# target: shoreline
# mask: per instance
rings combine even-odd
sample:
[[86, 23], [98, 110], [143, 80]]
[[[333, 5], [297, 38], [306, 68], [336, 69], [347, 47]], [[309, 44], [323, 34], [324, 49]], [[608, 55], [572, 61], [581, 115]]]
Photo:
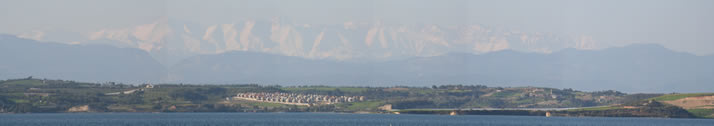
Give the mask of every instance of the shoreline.
[[[439, 113], [443, 110], [436, 110], [434, 111], [429, 111], [432, 113], [415, 113], [411, 112], [395, 114], [394, 112], [57, 112], [35, 113], [0, 113], [0, 115], [21, 115], [44, 114], [209, 114], [213, 113], [228, 114], [268, 114], [266, 113], [281, 114], [281, 113], [288, 114], [306, 113], [317, 114], [366, 114], [389, 115], [426, 115], [449, 116], [533, 116], [550, 117], [545, 115], [545, 111], [529, 111], [533, 114], [484, 114], [462, 113], [455, 115], [447, 113]], [[664, 117], [635, 116], [588, 116], [556, 115], [551, 117], [565, 117], [588, 118], [652, 118], [675, 119], [713, 119], [711, 118], [704, 118], [690, 117], [686, 118]], [[525, 112], [525, 110], [473, 110], [476, 111], [507, 112]]]
[[[534, 117], [539, 115], [504, 115], [496, 114], [492, 115], [488, 114], [473, 114], [459, 115], [437, 114], [417, 114], [413, 113], [403, 114], [381, 113], [363, 113], [341, 112], [59, 112], [55, 113], [0, 113], [0, 115], [21, 115], [44, 114], [298, 114], [302, 113], [315, 114], [363, 114], [386, 115], [424, 115], [447, 116], [525, 116]], [[555, 118], [560, 118], [564, 117], [569, 118], [642, 118], [665, 119], [697, 119], [710, 120], [713, 118], [681, 118], [659, 117], [639, 117], [629, 116], [625, 117], [607, 116], [551, 116]], [[540, 117], [546, 117], [545, 115]]]

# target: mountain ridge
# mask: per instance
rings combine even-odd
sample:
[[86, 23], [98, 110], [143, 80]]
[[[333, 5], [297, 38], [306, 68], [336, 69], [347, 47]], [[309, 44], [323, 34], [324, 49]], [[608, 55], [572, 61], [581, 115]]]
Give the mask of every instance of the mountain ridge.
[[[704, 56], [671, 51], [658, 45], [634, 45], [629, 46], [596, 50], [566, 50], [555, 52], [549, 54], [520, 52], [510, 50], [498, 51], [484, 54], [448, 53], [444, 55], [428, 57], [418, 57], [380, 62], [357, 63], [301, 58], [292, 58], [285, 60], [268, 60], [257, 57], [259, 62], [266, 63], [258, 65], [234, 66], [228, 65], [236, 71], [241, 71], [255, 74], [247, 75], [236, 73], [214, 75], [220, 78], [232, 78], [226, 82], [241, 83], [265, 83], [290, 85], [313, 84], [336, 85], [367, 85], [373, 86], [382, 85], [413, 85], [428, 86], [432, 84], [480, 84], [506, 86], [539, 86], [564, 88], [584, 86], [591, 90], [623, 89], [630, 92], [645, 92], [649, 91], [662, 92], [688, 92], [684, 87], [693, 89], [688, 91], [704, 91], [696, 84], [714, 82], [706, 76], [714, 76], [711, 66], [705, 65], [713, 61]], [[270, 69], [268, 73], [263, 71], [264, 76], [275, 76], [279, 78], [256, 81], [240, 79], [244, 76], [255, 76], [262, 72], [252, 71], [256, 69]], [[203, 66], [216, 66], [209, 63], [237, 63], [241, 61], [223, 61], [223, 59], [213, 59]], [[217, 81], [195, 80], [187, 78], [188, 82], [218, 83]], [[193, 71], [200, 75], [211, 74], [216, 74], [215, 71]], [[301, 68], [290, 72], [271, 68]], [[300, 78], [280, 79], [280, 77], [292, 75], [300, 76]], [[178, 70], [191, 66], [172, 67], [169, 69]], [[228, 56], [225, 60], [246, 58]], [[310, 64], [311, 61], [321, 62], [322, 65]], [[671, 88], [674, 84], [688, 83]], [[170, 74], [183, 74], [172, 72]]]
[[105, 82], [109, 81], [138, 83], [157, 82], [165, 75], [165, 68], [154, 59], [146, 52], [135, 48], [121, 48], [105, 45], [71, 45], [36, 41], [32, 40], [17, 38], [13, 36], [5, 35], [0, 37], [0, 57], [3, 57], [3, 62], [0, 62], [0, 74], [2, 78], [14, 78], [32, 76], [48, 78], [62, 78], [82, 81]]
[[[8, 57], [6, 62], [0, 62], [0, 69], [4, 71], [5, 78], [14, 78], [31, 76], [70, 79], [82, 81], [107, 81], [141, 83], [220, 83], [225, 84], [248, 83], [291, 85], [329, 85], [338, 86], [351, 85], [374, 86], [393, 86], [397, 85], [426, 86], [438, 84], [477, 84], [499, 86], [531, 86], [565, 88], [577, 88], [591, 91], [616, 89], [628, 92], [701, 92], [714, 87], [702, 84], [714, 82], [714, 67], [708, 64], [714, 64], [714, 56], [699, 56], [688, 53], [672, 51], [660, 45], [642, 44], [594, 50], [564, 49], [550, 53], [522, 52], [509, 49], [482, 54], [462, 53], [448, 53], [436, 56], [407, 58], [381, 61], [361, 61], [326, 59], [316, 59], [261, 52], [241, 51], [232, 51], [216, 54], [202, 54], [183, 59], [173, 66], [162, 65], [143, 50], [99, 45], [70, 45], [40, 42], [5, 35], [0, 37], [2, 57]], [[42, 58], [25, 58], [28, 57], [51, 57], [54, 59]], [[96, 65], [108, 63], [112, 65]], [[43, 66], [37, 68], [27, 66]]]

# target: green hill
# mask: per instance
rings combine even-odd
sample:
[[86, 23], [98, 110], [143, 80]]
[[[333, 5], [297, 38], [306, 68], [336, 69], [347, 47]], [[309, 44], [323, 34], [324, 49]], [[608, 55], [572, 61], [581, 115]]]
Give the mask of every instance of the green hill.
[[[67, 112], [72, 108], [88, 105], [89, 110], [81, 110], [87, 112], [361, 112], [384, 113], [391, 109], [413, 110], [438, 108], [451, 109], [486, 108], [558, 108], [611, 106], [607, 109], [597, 108], [591, 110], [607, 110], [618, 107], [612, 105], [620, 105], [641, 101], [654, 100], [678, 106], [677, 104], [662, 100], [674, 100], [696, 96], [707, 96], [703, 94], [681, 94], [673, 95], [651, 94], [628, 94], [616, 91], [605, 91], [587, 92], [570, 89], [562, 89], [535, 87], [490, 87], [479, 85], [445, 85], [426, 87], [409, 87], [405, 86], [387, 87], [345, 87], [323, 86], [293, 86], [287, 87], [272, 85], [242, 84], [224, 85], [159, 84], [149, 88], [144, 85], [132, 85], [113, 83], [89, 83], [61, 80], [52, 80], [26, 78], [0, 81], [0, 112], [24, 113], [29, 112]], [[345, 102], [341, 103], [307, 106], [243, 100], [226, 100], [240, 93], [254, 92], [306, 94], [333, 96], [364, 96], [366, 100], [358, 102]], [[709, 117], [710, 109], [699, 108], [687, 109], [692, 113], [700, 117]], [[656, 111], [644, 115], [651, 116]], [[390, 107], [384, 109], [385, 104]], [[468, 113], [481, 113], [479, 112], [464, 112]]]
[[687, 94], [669, 94], [657, 97], [651, 98], [650, 99], [676, 106], [681, 107], [685, 109], [696, 116], [702, 118], [714, 118], [714, 101], [714, 93], [689, 93]]

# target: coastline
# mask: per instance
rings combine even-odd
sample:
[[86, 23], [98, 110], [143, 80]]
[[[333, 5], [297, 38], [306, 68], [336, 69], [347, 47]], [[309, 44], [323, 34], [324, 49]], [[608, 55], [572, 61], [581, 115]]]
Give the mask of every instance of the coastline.
[[[553, 117], [590, 117], [613, 118], [620, 118], [624, 117], [629, 118], [657, 118], [680, 119], [713, 119], [711, 118], [685, 117], [652, 116], [634, 116], [612, 115], [598, 115], [576, 114], [567, 114], [566, 115], [567, 111], [552, 111], [530, 110], [463, 110], [459, 111], [443, 110], [427, 110], [423, 109], [418, 111], [411, 111], [407, 112], [403, 111], [381, 112], [367, 112], [363, 111], [357, 112], [50, 112], [28, 113], [0, 113], [0, 115], [20, 115], [43, 114], [189, 114], [196, 113], [194, 114], [209, 113], [223, 113], [228, 114], [237, 113], [252, 114], [250, 113], [258, 114], [273, 113], [277, 114], [284, 113], [288, 114], [303, 113], [326, 114], [368, 114], [391, 115], [429, 115], [452, 116], [467, 116], [471, 115], [494, 116], [530, 116]], [[553, 116], [546, 116], [546, 113], [553, 113]], [[452, 114], [455, 112], [456, 114]]]

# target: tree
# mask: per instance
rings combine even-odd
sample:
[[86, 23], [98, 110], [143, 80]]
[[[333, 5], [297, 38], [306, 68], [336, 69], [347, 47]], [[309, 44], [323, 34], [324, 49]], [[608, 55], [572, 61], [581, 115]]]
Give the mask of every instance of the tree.
[[175, 98], [182, 98], [189, 101], [196, 103], [207, 99], [207, 96], [204, 96], [204, 95], [193, 90], [185, 89], [182, 89], [178, 90], [172, 91], [168, 94], [172, 97]]

